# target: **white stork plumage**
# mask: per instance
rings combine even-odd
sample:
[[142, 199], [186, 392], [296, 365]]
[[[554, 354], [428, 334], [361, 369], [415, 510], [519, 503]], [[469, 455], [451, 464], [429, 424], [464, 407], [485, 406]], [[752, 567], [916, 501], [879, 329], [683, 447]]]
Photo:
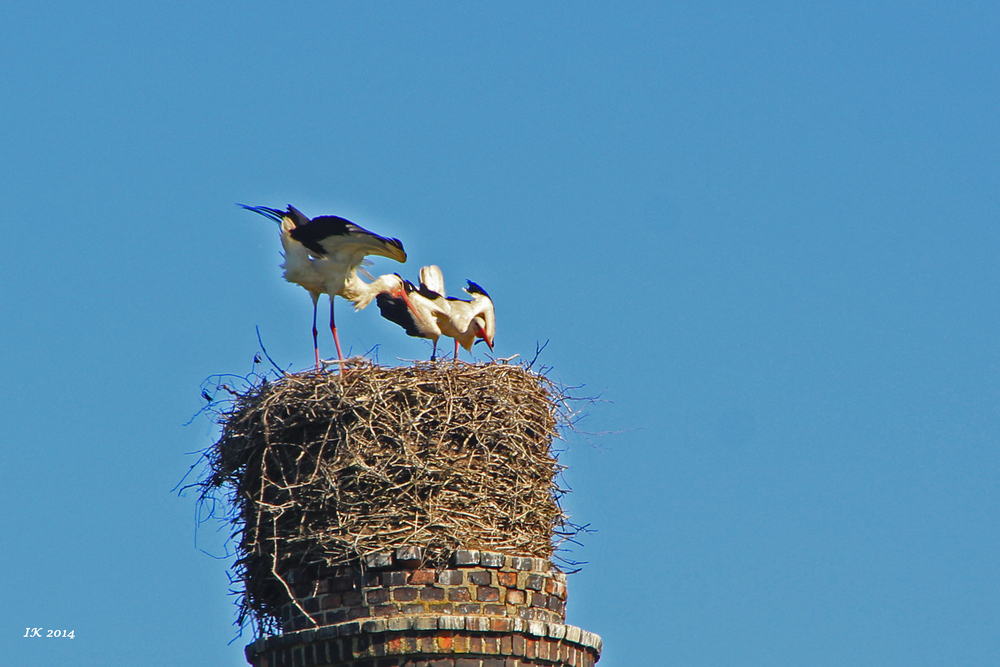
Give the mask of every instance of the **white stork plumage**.
[[239, 205], [279, 223], [285, 260], [282, 265], [285, 279], [306, 289], [312, 298], [314, 307], [312, 332], [317, 369], [320, 365], [316, 317], [319, 294], [328, 294], [330, 298], [330, 325], [339, 361], [343, 359], [334, 317], [334, 296], [339, 295], [353, 302], [357, 310], [366, 307], [379, 292], [389, 292], [404, 300], [403, 281], [397, 274], [382, 275], [371, 283], [365, 283], [356, 273], [367, 255], [379, 255], [405, 263], [406, 254], [399, 239], [381, 237], [339, 216], [320, 216], [310, 219], [291, 205], [284, 211], [261, 206]]
[[469, 352], [477, 338], [482, 338], [492, 350], [495, 331], [495, 318], [493, 302], [481, 287], [469, 280], [465, 291], [473, 298], [469, 301], [445, 296], [444, 278], [440, 268], [432, 264], [420, 269], [420, 285], [419, 290], [407, 280], [404, 284], [405, 299], [392, 295], [382, 294], [377, 297], [382, 316], [402, 326], [408, 335], [432, 339], [434, 346], [431, 359], [435, 360], [437, 340], [442, 334], [455, 339], [455, 359], [457, 359], [459, 344]]
[[435, 361], [437, 342], [441, 335], [439, 321], [442, 316], [447, 316], [447, 311], [443, 311], [434, 299], [437, 295], [424, 289], [423, 284], [419, 290], [412, 282], [403, 280], [403, 294], [379, 293], [376, 298], [382, 316], [404, 328], [405, 332], [410, 336], [430, 339], [433, 344], [431, 360]]
[[458, 360], [458, 350], [459, 344], [470, 352], [477, 338], [481, 338], [492, 351], [495, 333], [495, 311], [493, 302], [485, 290], [471, 280], [467, 280], [468, 287], [462, 289], [471, 297], [471, 301], [448, 297], [450, 316], [446, 325], [442, 327], [442, 333], [455, 339], [455, 359]]

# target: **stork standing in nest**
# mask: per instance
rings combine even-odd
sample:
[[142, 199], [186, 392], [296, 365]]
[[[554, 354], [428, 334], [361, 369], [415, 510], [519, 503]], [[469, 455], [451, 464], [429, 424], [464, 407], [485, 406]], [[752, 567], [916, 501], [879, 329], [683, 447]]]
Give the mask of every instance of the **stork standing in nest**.
[[284, 211], [261, 206], [239, 205], [245, 209], [269, 218], [279, 224], [285, 261], [282, 265], [285, 280], [301, 286], [309, 292], [314, 304], [312, 332], [316, 365], [320, 367], [316, 321], [319, 294], [328, 294], [330, 298], [330, 327], [337, 350], [338, 360], [343, 360], [334, 315], [334, 297], [339, 295], [354, 303], [356, 310], [365, 308], [378, 293], [386, 292], [406, 302], [407, 296], [403, 289], [403, 281], [398, 274], [385, 274], [367, 284], [357, 275], [367, 255], [379, 255], [401, 262], [406, 262], [406, 254], [399, 239], [381, 237], [339, 216], [320, 216], [310, 219], [291, 205]]
[[469, 281], [465, 291], [473, 298], [469, 301], [445, 296], [444, 279], [440, 268], [434, 265], [421, 268], [419, 289], [408, 281], [404, 282], [404, 298], [390, 294], [379, 294], [378, 303], [382, 316], [403, 327], [408, 335], [430, 339], [434, 343], [431, 360], [435, 360], [437, 341], [442, 334], [455, 339], [455, 357], [457, 361], [459, 344], [469, 352], [477, 338], [482, 338], [492, 350], [495, 331], [495, 316], [493, 303], [488, 294], [477, 284]]

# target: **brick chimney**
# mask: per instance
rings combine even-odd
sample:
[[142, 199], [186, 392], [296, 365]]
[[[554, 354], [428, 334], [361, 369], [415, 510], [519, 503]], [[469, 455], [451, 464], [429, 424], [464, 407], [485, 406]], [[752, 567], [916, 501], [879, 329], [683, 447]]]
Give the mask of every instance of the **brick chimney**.
[[596, 634], [565, 624], [566, 575], [555, 570], [547, 560], [471, 550], [455, 551], [446, 570], [421, 568], [421, 549], [411, 547], [370, 556], [353, 566], [343, 566], [318, 572], [295, 572], [292, 583], [298, 601], [285, 606], [282, 613], [284, 634], [260, 639], [246, 647], [247, 660], [256, 667], [521, 667], [531, 665], [590, 667], [600, 658], [601, 640]]

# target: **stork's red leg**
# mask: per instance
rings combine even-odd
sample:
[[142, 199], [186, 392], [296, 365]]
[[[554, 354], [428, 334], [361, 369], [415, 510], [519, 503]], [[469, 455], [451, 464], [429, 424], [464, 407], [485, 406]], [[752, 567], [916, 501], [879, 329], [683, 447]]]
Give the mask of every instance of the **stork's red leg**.
[[318, 342], [317, 317], [318, 295], [310, 293], [313, 299], [314, 307], [312, 329], [312, 333], [314, 341], [314, 348], [316, 368], [318, 371], [320, 368], [320, 360], [318, 348]]
[[339, 362], [344, 360], [342, 354], [334, 318], [334, 296], [331, 295], [330, 300], [330, 326], [335, 343]]
[[455, 343], [454, 358], [456, 362], [458, 360], [459, 352], [459, 343], [457, 339], [455, 339]]

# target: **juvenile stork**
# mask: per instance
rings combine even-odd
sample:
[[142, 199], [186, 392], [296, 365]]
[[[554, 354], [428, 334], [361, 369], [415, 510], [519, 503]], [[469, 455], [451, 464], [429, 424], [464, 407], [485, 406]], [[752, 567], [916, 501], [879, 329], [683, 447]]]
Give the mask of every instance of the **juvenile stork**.
[[312, 298], [314, 306], [312, 334], [317, 368], [320, 367], [316, 321], [319, 294], [328, 294], [330, 298], [330, 327], [337, 350], [338, 360], [343, 360], [334, 315], [334, 296], [339, 295], [353, 302], [357, 310], [366, 307], [375, 295], [384, 291], [405, 299], [402, 279], [396, 274], [385, 275], [367, 284], [356, 273], [367, 255], [379, 255], [401, 262], [406, 262], [406, 254], [399, 239], [381, 237], [339, 216], [320, 216], [310, 219], [291, 205], [284, 211], [262, 206], [239, 205], [243, 208], [278, 222], [285, 260], [282, 265], [285, 279], [306, 289]]

